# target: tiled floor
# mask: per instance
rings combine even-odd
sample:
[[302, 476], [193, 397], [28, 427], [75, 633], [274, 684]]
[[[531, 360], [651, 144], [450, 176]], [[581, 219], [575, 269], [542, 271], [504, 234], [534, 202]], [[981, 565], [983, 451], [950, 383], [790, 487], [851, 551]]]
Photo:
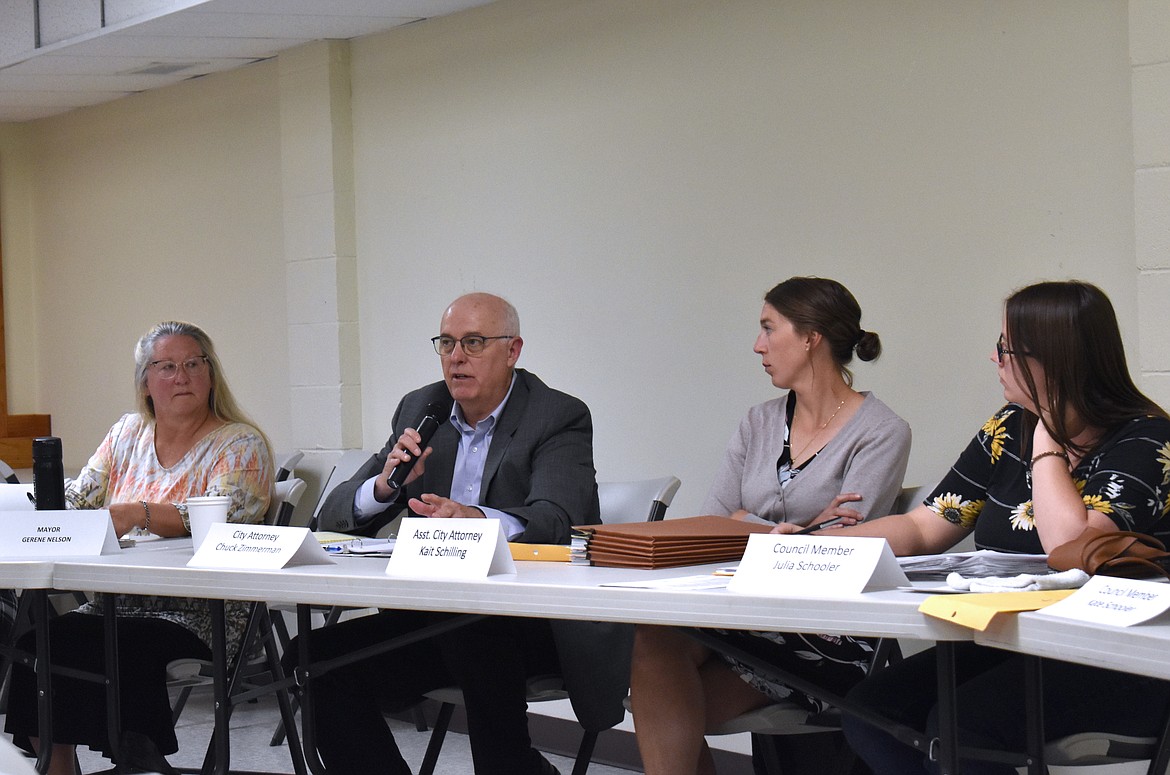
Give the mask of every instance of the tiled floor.
[[[235, 710], [231, 723], [232, 733], [231, 764], [233, 769], [262, 772], [293, 773], [287, 746], [271, 747], [267, 744], [279, 717], [275, 702], [269, 697], [257, 703], [245, 704]], [[210, 691], [199, 691], [193, 695], [178, 724], [179, 751], [167, 759], [177, 767], [198, 767], [201, 763], [210, 735], [212, 716]], [[466, 736], [452, 732], [447, 735], [436, 771], [436, 775], [472, 775], [470, 751]], [[424, 754], [429, 733], [419, 732], [410, 724], [390, 721], [405, 759], [416, 769]], [[110, 762], [98, 755], [83, 749], [79, 754], [83, 772], [90, 773], [110, 768]], [[630, 771], [594, 763], [589, 768], [588, 775], [630, 775]], [[550, 755], [549, 759], [565, 775], [569, 775], [573, 765], [572, 759]]]

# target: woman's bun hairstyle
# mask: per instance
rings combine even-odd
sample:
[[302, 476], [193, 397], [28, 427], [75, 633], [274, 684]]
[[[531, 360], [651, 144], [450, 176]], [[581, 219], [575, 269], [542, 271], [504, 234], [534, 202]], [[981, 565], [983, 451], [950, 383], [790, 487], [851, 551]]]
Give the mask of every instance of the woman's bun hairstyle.
[[865, 362], [873, 361], [879, 357], [882, 350], [880, 338], [875, 332], [863, 330], [855, 347], [856, 353], [859, 359]]

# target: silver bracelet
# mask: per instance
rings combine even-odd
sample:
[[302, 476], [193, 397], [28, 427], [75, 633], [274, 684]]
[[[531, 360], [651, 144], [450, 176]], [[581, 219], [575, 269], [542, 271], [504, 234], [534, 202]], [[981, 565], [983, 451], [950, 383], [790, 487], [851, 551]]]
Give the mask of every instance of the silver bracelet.
[[151, 516], [149, 506], [147, 502], [144, 500], [140, 502], [144, 509], [145, 515], [145, 523], [143, 528], [145, 532], [150, 533]]

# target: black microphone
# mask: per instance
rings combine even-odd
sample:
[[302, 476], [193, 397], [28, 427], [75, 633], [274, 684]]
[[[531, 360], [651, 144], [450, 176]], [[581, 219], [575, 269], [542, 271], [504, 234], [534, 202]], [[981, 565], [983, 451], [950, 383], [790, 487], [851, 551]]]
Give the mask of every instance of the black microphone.
[[[425, 452], [428, 442], [440, 425], [447, 420], [450, 410], [437, 403], [429, 403], [425, 409], [422, 417], [414, 427], [420, 436], [419, 445], [420, 449]], [[418, 461], [419, 456], [412, 455], [410, 459], [399, 463], [387, 478], [387, 484], [393, 490], [397, 491], [403, 486], [408, 475]]]

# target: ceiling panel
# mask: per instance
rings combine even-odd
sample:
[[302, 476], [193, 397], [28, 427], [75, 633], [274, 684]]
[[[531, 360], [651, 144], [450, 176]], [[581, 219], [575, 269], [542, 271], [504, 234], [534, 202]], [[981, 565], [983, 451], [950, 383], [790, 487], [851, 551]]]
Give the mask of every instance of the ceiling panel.
[[41, 37], [42, 44], [52, 44], [83, 34], [101, 25], [101, 7], [100, 0], [39, 0], [39, 14]]
[[176, 12], [192, 6], [199, 5], [207, 0], [104, 0], [105, 17], [107, 25], [113, 26], [142, 17], [160, 15], [164, 13]]
[[186, 79], [189, 75], [47, 75], [26, 75], [14, 74], [7, 70], [0, 72], [0, 89], [28, 93], [77, 93], [102, 92], [123, 94], [158, 88]]
[[252, 59], [272, 57], [283, 50], [310, 42], [316, 38], [248, 38], [160, 37], [130, 36], [123, 33], [115, 33], [90, 40], [71, 47], [60, 53], [86, 57], [146, 57], [154, 59], [212, 59], [228, 57], [243, 57]]
[[[21, 122], [49, 116], [205, 74], [233, 68], [318, 39], [348, 39], [377, 33], [408, 23], [488, 4], [493, 0], [106, 0], [106, 28], [93, 28], [93, 0], [40, 0], [47, 22], [61, 39], [36, 49], [34, 32], [21, 12], [33, 0], [0, 1], [0, 45], [0, 122]], [[180, 71], [162, 74], [140, 74], [144, 68], [163, 69], [182, 66]]]
[[[52, 76], [129, 74], [161, 64], [158, 57], [111, 56], [107, 57], [52, 55], [31, 59], [0, 71], [0, 86], [4, 83], [5, 78], [10, 75], [28, 76], [32, 75]], [[253, 62], [256, 58], [208, 58], [200, 60], [186, 60], [182, 58], [168, 57], [166, 63], [173, 63], [177, 66], [189, 64], [194, 66], [182, 74], [184, 78], [199, 74], [229, 69]]]
[[268, 37], [325, 39], [347, 39], [375, 33], [416, 20], [412, 17], [375, 17], [245, 13], [217, 13], [187, 12], [180, 14], [174, 14], [144, 22], [120, 33], [125, 36], [193, 36], [220, 38], [243, 37]]
[[421, 18], [432, 18], [487, 3], [462, 0], [284, 0], [278, 2], [257, 2], [253, 0], [208, 0], [191, 12], [256, 13], [284, 13], [300, 15], [315, 15], [385, 17], [403, 16]]
[[5, 101], [11, 100], [14, 106], [27, 109], [32, 108], [42, 109], [81, 106], [97, 104], [126, 96], [129, 92], [117, 91], [111, 91], [105, 92], [97, 90], [77, 91], [53, 91], [47, 90], [23, 91], [16, 89], [5, 89]]

